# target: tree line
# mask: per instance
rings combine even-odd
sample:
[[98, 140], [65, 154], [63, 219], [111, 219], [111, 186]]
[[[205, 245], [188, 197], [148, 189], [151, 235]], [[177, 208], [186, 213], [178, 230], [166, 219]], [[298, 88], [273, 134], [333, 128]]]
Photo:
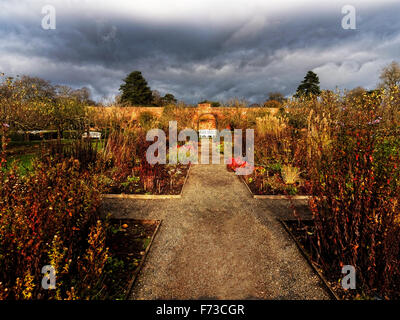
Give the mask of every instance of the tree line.
[[[118, 98], [118, 103], [122, 105], [159, 106], [163, 106], [177, 103], [175, 97], [171, 94], [167, 94], [162, 98], [157, 90], [152, 91], [140, 71], [134, 71], [127, 76], [120, 88], [121, 94]], [[296, 98], [308, 98], [317, 97], [321, 94], [320, 81], [318, 75], [314, 72], [310, 70], [306, 74], [304, 78], [299, 85], [294, 96]], [[380, 76], [380, 82], [377, 89], [385, 89], [390, 91], [396, 86], [400, 86], [400, 65], [394, 61], [383, 69]], [[263, 104], [264, 107], [275, 108], [280, 108], [287, 99], [281, 92], [270, 92], [268, 98]], [[360, 86], [351, 90], [347, 91], [347, 95], [352, 96], [360, 96], [364, 93], [373, 92], [374, 90], [368, 91]], [[198, 102], [201, 103], [208, 103], [213, 107], [220, 107], [223, 103], [206, 99]], [[261, 106], [257, 104], [252, 106]]]
[[[375, 90], [367, 90], [361, 87], [357, 87], [346, 92], [346, 96], [354, 98], [360, 98], [364, 94], [370, 94], [377, 90], [385, 89], [390, 94], [394, 89], [396, 87], [400, 87], [400, 63], [393, 61], [382, 69], [380, 76], [380, 82]], [[303, 80], [298, 87], [294, 96], [297, 98], [310, 98], [317, 97], [321, 94], [320, 81], [318, 75], [312, 71], [308, 71]], [[276, 92], [269, 93], [269, 99], [264, 104], [264, 106], [273, 107], [278, 107], [286, 100], [282, 93]]]

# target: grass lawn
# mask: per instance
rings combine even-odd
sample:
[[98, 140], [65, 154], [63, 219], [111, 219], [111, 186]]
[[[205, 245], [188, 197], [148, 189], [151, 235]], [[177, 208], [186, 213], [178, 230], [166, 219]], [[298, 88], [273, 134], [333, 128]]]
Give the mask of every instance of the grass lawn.
[[33, 160], [38, 156], [35, 154], [30, 153], [28, 154], [20, 154], [8, 157], [7, 160], [7, 169], [11, 168], [16, 160], [17, 162], [18, 160], [18, 170], [21, 175], [25, 175], [33, 169]]
[[[18, 161], [19, 171], [20, 174], [24, 175], [33, 169], [33, 163], [34, 159], [40, 155], [41, 151], [41, 146], [45, 146], [50, 143], [57, 140], [35, 140], [33, 141], [13, 141], [8, 144], [7, 156], [7, 169], [11, 168], [11, 167], [15, 161]], [[100, 140], [92, 140], [92, 143], [96, 150], [99, 151], [103, 149], [105, 144], [105, 140], [104, 139]], [[70, 139], [62, 139], [61, 141], [63, 145], [67, 145], [72, 144], [74, 140]]]

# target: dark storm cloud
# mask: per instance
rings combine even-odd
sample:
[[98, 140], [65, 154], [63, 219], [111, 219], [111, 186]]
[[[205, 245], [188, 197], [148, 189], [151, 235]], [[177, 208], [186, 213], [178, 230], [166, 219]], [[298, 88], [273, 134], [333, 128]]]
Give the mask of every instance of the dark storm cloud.
[[[342, 30], [341, 25], [341, 9], [345, 2], [328, 6], [310, 1], [302, 7], [274, 5], [272, 9], [257, 6], [246, 10], [245, 2], [236, 6], [227, 4], [225, 9], [216, 6], [213, 13], [213, 2], [209, 2], [209, 6], [190, 11], [190, 1], [185, 1], [185, 7], [180, 10], [164, 12], [169, 8], [151, 7], [154, 1], [136, 2], [142, 6], [133, 14], [117, 8], [120, 1], [114, 1], [115, 7], [97, 2], [85, 1], [85, 6], [73, 1], [53, 1], [57, 11], [57, 30], [43, 30], [40, 25], [42, 17], [40, 0], [33, 5], [27, 2], [5, 1], [0, 6], [0, 70], [9, 74], [30, 74], [75, 87], [86, 86], [91, 87], [96, 99], [117, 94], [121, 80], [130, 71], [141, 70], [152, 88], [164, 93], [171, 92], [181, 99], [193, 103], [205, 98], [223, 100], [234, 97], [245, 98], [253, 102], [264, 100], [269, 91], [280, 91], [287, 95], [292, 94], [307, 71], [311, 69], [319, 73], [322, 88], [333, 89], [337, 86], [351, 88], [360, 85], [371, 88], [377, 84], [380, 69], [392, 60], [400, 60], [400, 23], [398, 19], [400, 5], [392, 2], [382, 2], [378, 5], [355, 5], [357, 12], [357, 30]], [[179, 2], [164, 0], [169, 3]]]

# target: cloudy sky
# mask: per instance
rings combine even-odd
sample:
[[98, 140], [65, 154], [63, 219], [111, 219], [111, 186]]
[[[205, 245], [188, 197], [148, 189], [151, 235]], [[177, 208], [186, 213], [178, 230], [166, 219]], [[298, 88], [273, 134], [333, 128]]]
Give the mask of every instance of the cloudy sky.
[[[56, 84], [65, 84], [75, 87], [88, 86], [96, 100], [114, 96], [126, 74], [134, 70], [141, 70], [150, 86], [163, 94], [169, 92], [188, 103], [195, 103], [202, 99], [224, 100], [236, 97], [255, 102], [263, 102], [271, 91], [279, 91], [287, 95], [293, 94], [307, 71], [312, 70], [319, 75], [322, 89], [365, 87], [373, 88], [377, 85], [381, 68], [394, 60], [400, 61], [400, 1], [378, 0], [372, 1], [296, 0], [224, 0], [57, 0], [0, 0], [0, 71], [12, 76], [25, 74], [44, 78]], [[46, 30], [42, 28], [42, 7], [50, 4], [56, 9], [56, 30]], [[356, 30], [342, 29], [343, 5], [353, 5], [356, 10]]]

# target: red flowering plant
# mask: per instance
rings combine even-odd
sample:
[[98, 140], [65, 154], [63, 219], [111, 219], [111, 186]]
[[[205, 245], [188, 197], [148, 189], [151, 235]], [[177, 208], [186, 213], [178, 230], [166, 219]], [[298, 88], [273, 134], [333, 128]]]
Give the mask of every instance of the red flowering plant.
[[247, 163], [242, 157], [238, 156], [239, 157], [231, 158], [228, 164], [227, 165], [228, 170], [232, 171], [236, 171], [239, 168], [245, 168], [247, 165]]

